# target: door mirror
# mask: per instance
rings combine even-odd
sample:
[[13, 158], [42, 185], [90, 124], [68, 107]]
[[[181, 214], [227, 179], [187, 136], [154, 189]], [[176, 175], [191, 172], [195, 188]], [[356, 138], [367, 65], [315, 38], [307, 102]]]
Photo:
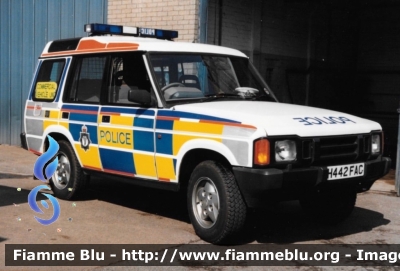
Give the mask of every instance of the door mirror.
[[131, 102], [137, 103], [145, 105], [151, 105], [151, 96], [150, 92], [146, 90], [138, 89], [132, 90], [131, 88], [128, 93], [128, 100]]

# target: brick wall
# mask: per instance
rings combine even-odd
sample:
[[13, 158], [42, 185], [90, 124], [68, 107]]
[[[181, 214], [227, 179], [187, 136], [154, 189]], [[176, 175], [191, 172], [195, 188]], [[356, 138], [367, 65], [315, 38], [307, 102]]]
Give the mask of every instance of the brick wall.
[[190, 42], [197, 41], [198, 37], [199, 21], [198, 15], [199, 11], [199, 0], [108, 0], [108, 23], [113, 24], [117, 24], [131, 26], [136, 26], [157, 28], [173, 30], [179, 31], [179, 37], [175, 40]]

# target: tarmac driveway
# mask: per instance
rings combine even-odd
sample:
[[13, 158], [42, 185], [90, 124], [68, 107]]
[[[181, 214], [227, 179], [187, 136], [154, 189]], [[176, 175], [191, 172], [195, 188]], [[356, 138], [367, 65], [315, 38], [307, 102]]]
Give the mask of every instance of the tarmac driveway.
[[[85, 195], [74, 201], [59, 200], [61, 211], [60, 219], [48, 226], [43, 226], [34, 219], [34, 214], [27, 202], [27, 197], [31, 189], [42, 183], [30, 177], [25, 177], [34, 166], [28, 162], [24, 165], [25, 173], [20, 167], [18, 172], [13, 171], [13, 165], [8, 166], [9, 171], [5, 173], [4, 154], [0, 147], [0, 270], [5, 268], [4, 257], [5, 244], [173, 244], [204, 243], [194, 232], [187, 215], [184, 194], [138, 187], [108, 179], [93, 178]], [[320, 226], [309, 220], [302, 212], [298, 202], [283, 203], [265, 210], [253, 211], [248, 215], [248, 222], [239, 242], [245, 243], [311, 244], [400, 244], [400, 199], [391, 192], [392, 181], [390, 177], [382, 180], [370, 192], [359, 194], [356, 207], [351, 217], [337, 226]], [[91, 270], [95, 269], [114, 270], [114, 267], [76, 267], [75, 269]], [[50, 206], [47, 213], [40, 216], [46, 218], [53, 213]], [[121, 267], [117, 270], [131, 270], [133, 267]], [[233, 267], [221, 267], [217, 270], [229, 270]], [[70, 266], [56, 270], [71, 270]], [[21, 270], [21, 267], [16, 268], [8, 267], [6, 269]], [[255, 267], [247, 270], [263, 270]], [[9, 153], [6, 160], [13, 156]], [[30, 157], [31, 162], [37, 157]], [[38, 267], [32, 270], [43, 270]], [[47, 270], [54, 270], [48, 266]]]

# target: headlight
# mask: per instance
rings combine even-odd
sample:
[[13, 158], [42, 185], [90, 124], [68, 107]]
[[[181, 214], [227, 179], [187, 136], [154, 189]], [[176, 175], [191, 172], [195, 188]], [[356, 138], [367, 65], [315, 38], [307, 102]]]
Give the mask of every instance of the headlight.
[[381, 149], [381, 142], [380, 135], [378, 134], [373, 134], [371, 137], [371, 152], [372, 154], [376, 154], [380, 153]]
[[296, 145], [294, 141], [290, 140], [284, 140], [282, 141], [276, 141], [275, 144], [275, 158], [276, 162], [288, 161], [292, 161], [296, 160], [297, 153], [296, 149]]

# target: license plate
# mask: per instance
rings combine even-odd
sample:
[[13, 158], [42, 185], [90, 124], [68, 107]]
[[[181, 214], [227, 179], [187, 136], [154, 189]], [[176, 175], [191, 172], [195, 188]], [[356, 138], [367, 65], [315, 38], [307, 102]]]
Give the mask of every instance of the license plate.
[[348, 178], [352, 178], [362, 176], [364, 176], [365, 168], [365, 167], [364, 163], [360, 163], [358, 164], [344, 165], [327, 167], [328, 169], [328, 180], [344, 179]]

